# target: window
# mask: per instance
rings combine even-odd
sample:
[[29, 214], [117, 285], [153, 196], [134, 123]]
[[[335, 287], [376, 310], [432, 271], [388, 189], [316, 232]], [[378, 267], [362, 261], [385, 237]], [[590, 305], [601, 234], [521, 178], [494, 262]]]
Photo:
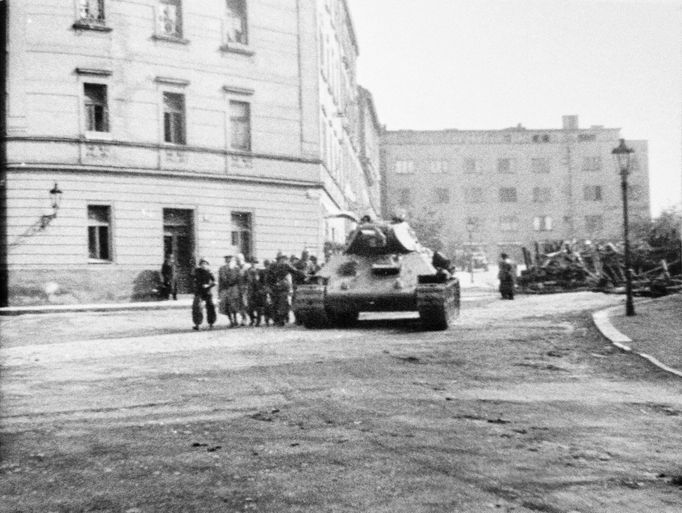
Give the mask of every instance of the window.
[[599, 171], [601, 168], [601, 157], [597, 156], [597, 157], [583, 157], [582, 170], [585, 171]]
[[157, 35], [175, 38], [182, 38], [182, 9], [181, 0], [159, 0], [157, 18]]
[[399, 195], [398, 204], [401, 206], [408, 206], [412, 204], [412, 197], [411, 190], [406, 188], [398, 189], [398, 197]]
[[583, 187], [583, 199], [586, 201], [602, 201], [602, 191], [601, 186], [597, 185], [588, 185]]
[[250, 111], [250, 104], [246, 102], [236, 101], [230, 101], [231, 146], [232, 149], [247, 151], [251, 151], [251, 134]]
[[499, 227], [500, 231], [508, 232], [513, 231], [518, 231], [518, 225], [519, 221], [517, 216], [503, 216], [499, 218]]
[[547, 203], [551, 201], [551, 188], [547, 187], [534, 187], [533, 190], [533, 203]]
[[85, 123], [85, 127], [86, 131], [99, 132], [109, 132], [108, 120], [107, 97], [107, 86], [102, 84], [84, 83], [84, 92], [85, 114], [86, 118]]
[[539, 135], [541, 134], [537, 134], [532, 136], [532, 138], [533, 142], [537, 143], [542, 142], [546, 142], [544, 143], [550, 142], [550, 138], [549, 134], [545, 134]]
[[252, 233], [252, 218], [251, 213], [245, 212], [231, 212], [231, 240], [232, 246], [236, 248], [247, 258], [253, 255], [253, 251], [252, 242], [253, 238]]
[[479, 172], [478, 168], [477, 167], [477, 160], [468, 158], [464, 160], [464, 172], [468, 174], [474, 174]]
[[479, 187], [472, 187], [470, 188], [465, 188], [464, 193], [464, 198], [466, 203], [483, 203], [483, 189]]
[[434, 174], [438, 174], [447, 173], [448, 169], [448, 160], [430, 160], [430, 172]]
[[227, 39], [228, 43], [238, 43], [244, 45], [248, 44], [247, 33], [246, 0], [227, 0]]
[[510, 187], [504, 187], [499, 189], [499, 202], [517, 202], [517, 193], [516, 188]]
[[104, 0], [79, 0], [79, 18], [78, 23], [85, 25], [104, 25], [105, 21]]
[[89, 258], [95, 260], [100, 260], [111, 261], [110, 242], [110, 206], [96, 206], [90, 205], [88, 208], [88, 234]]
[[533, 220], [533, 224], [534, 230], [539, 232], [544, 231], [552, 231], [552, 218], [548, 216], [536, 216]]
[[507, 158], [502, 158], [497, 160], [497, 169], [498, 173], [511, 173], [513, 172], [512, 163], [511, 159]]
[[533, 173], [550, 173], [550, 164], [548, 158], [531, 158], [531, 169]]
[[183, 94], [175, 93], [163, 93], [164, 107], [164, 141], [169, 143], [178, 144], [186, 144], [185, 123], [185, 100]]
[[589, 134], [583, 133], [585, 134], [579, 134], [578, 137], [578, 141], [581, 142], [596, 141], [596, 134]]
[[445, 188], [435, 188], [434, 191], [434, 198], [436, 203], [444, 204], [450, 202], [450, 193], [449, 189]]
[[585, 225], [587, 233], [593, 235], [603, 230], [603, 215], [589, 215], [585, 217]]
[[414, 173], [414, 161], [408, 160], [397, 160], [395, 163], [395, 172], [398, 174], [410, 174]]

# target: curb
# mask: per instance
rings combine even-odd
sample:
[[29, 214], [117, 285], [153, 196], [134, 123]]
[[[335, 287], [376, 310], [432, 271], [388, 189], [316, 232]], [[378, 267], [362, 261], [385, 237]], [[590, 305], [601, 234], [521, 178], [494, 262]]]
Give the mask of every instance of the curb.
[[625, 352], [631, 353], [643, 358], [662, 370], [682, 378], [682, 371], [675, 369], [664, 364], [652, 356], [647, 354], [638, 352], [632, 349], [628, 344], [632, 343], [631, 339], [616, 329], [610, 321], [609, 317], [612, 312], [622, 308], [622, 305], [611, 307], [592, 313], [593, 321], [596, 327], [604, 337], [610, 341], [612, 345]]
[[128, 303], [110, 304], [79, 304], [57, 305], [42, 305], [18, 307], [6, 307], [0, 308], [0, 316], [15, 316], [27, 314], [47, 314], [62, 313], [85, 312], [107, 312], [130, 311], [154, 311], [163, 310], [186, 309], [191, 308], [191, 302], [183, 301], [164, 301], [162, 302]]

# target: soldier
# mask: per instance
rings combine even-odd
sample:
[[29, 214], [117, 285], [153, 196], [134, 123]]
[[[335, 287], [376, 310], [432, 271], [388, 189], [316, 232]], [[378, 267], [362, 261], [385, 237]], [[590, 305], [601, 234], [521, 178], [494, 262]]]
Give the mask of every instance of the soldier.
[[265, 290], [265, 302], [263, 319], [266, 326], [269, 326], [271, 322], [274, 322], [274, 314], [273, 309], [272, 294], [271, 271], [273, 264], [269, 259], [263, 261], [262, 279]]
[[502, 297], [502, 299], [514, 300], [515, 274], [515, 265], [506, 253], [501, 253], [498, 265], [498, 278], [500, 281], [499, 289]]
[[237, 266], [236, 260], [229, 255], [225, 257], [226, 261], [225, 265], [221, 267], [219, 274], [219, 288], [221, 300], [221, 309], [223, 314], [227, 315], [230, 322], [230, 327], [235, 327], [239, 326], [237, 314], [242, 310], [241, 300], [240, 271]]
[[216, 320], [216, 313], [211, 290], [215, 285], [215, 279], [209, 268], [209, 262], [202, 258], [199, 262], [199, 266], [194, 273], [194, 298], [192, 308], [192, 316], [194, 324], [193, 329], [198, 330], [203, 321], [202, 301], [206, 303], [206, 315], [210, 330]]
[[172, 254], [167, 255], [161, 268], [162, 284], [162, 293], [161, 295], [163, 299], [168, 299], [172, 295], [173, 300], [177, 300], [177, 273], [174, 255]]
[[267, 304], [267, 292], [265, 280], [265, 269], [257, 268], [258, 260], [252, 257], [250, 267], [247, 271], [247, 312], [249, 316], [251, 326], [260, 326], [262, 318], [264, 317]]
[[219, 268], [218, 277], [219, 312], [227, 316], [231, 327], [236, 323], [229, 307], [229, 294], [228, 290], [231, 277], [231, 268], [234, 268], [232, 255], [224, 255], [225, 262], [224, 265]]
[[293, 267], [288, 263], [286, 255], [280, 252], [277, 256], [276, 262], [271, 268], [269, 275], [269, 279], [272, 297], [274, 321], [277, 326], [283, 326], [287, 323], [289, 319], [291, 295], [292, 291], [292, 275]]
[[236, 265], [239, 272], [239, 295], [240, 307], [239, 312], [241, 319], [241, 325], [246, 326], [249, 315], [248, 310], [248, 271], [251, 266], [247, 261], [243, 253], [239, 253], [236, 257]]

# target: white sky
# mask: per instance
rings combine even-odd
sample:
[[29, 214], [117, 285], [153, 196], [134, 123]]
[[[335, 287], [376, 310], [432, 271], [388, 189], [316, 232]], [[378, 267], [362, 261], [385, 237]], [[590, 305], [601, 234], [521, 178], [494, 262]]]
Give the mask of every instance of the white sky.
[[622, 129], [623, 138], [648, 140], [652, 211], [655, 216], [662, 209], [682, 203], [682, 0], [348, 0], [361, 51], [358, 64], [359, 83], [372, 91], [380, 120], [390, 129], [413, 128], [503, 129], [521, 123], [527, 128], [561, 128], [561, 115], [578, 114], [581, 128], [596, 125]]

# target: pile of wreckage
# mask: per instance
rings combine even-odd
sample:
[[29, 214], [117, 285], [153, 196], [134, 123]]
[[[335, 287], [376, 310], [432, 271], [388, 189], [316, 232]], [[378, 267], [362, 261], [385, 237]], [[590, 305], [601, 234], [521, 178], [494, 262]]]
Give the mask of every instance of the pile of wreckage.
[[[623, 250], [621, 246], [613, 243], [593, 244], [588, 241], [568, 243], [564, 242], [546, 244], [544, 248], [546, 252], [540, 252], [539, 244], [535, 243], [535, 251], [533, 255], [527, 248], [522, 248], [526, 269], [522, 271], [517, 283], [521, 291], [527, 293], [547, 293], [582, 290], [589, 290], [613, 293], [624, 293], [626, 279]], [[682, 249], [673, 252], [654, 248], [643, 243], [631, 248], [631, 267], [633, 290], [633, 295], [657, 297], [682, 290]]]

